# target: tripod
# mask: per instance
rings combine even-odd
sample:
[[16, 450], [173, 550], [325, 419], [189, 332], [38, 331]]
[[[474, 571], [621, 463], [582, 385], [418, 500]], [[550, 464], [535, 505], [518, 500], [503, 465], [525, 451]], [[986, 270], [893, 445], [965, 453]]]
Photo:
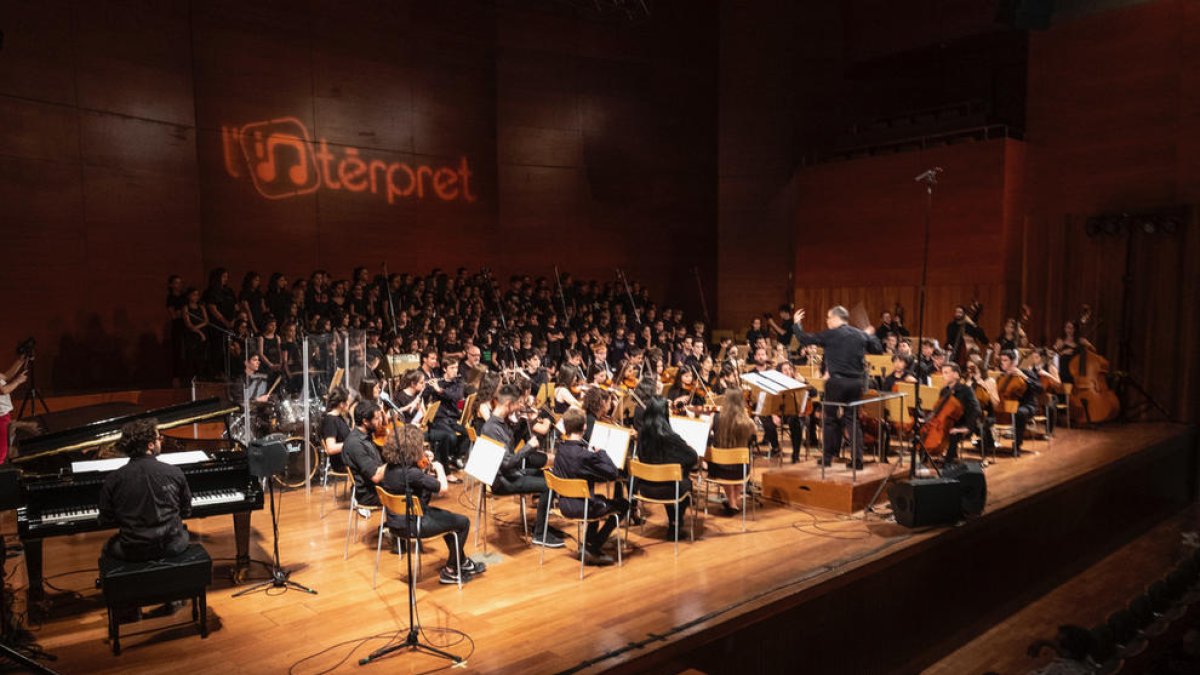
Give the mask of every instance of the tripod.
[[[45, 654], [33, 642], [33, 638], [28, 632], [13, 625], [7, 592], [7, 586], [4, 579], [0, 578], [0, 661], [7, 659], [18, 666], [32, 672], [48, 675], [58, 675], [55, 671], [39, 663], [22, 649], [26, 650], [36, 657], [55, 659], [52, 655]], [[0, 536], [0, 563], [7, 559], [5, 540]], [[0, 567], [0, 577], [4, 577], [3, 571]]]
[[[408, 599], [409, 627], [406, 637], [402, 642], [381, 647], [359, 661], [359, 665], [366, 665], [401, 649], [421, 652], [449, 660], [456, 664], [463, 664], [462, 658], [431, 645], [421, 642], [419, 619], [417, 614], [416, 583], [412, 550], [406, 556]], [[414, 527], [414, 518], [410, 515], [415, 510], [413, 506], [414, 498], [407, 471], [404, 473], [405, 485], [405, 521], [408, 528]], [[398, 435], [398, 425], [393, 421], [393, 431]], [[458, 573], [463, 574], [461, 558]], [[386, 522], [387, 515], [386, 511], [381, 516]], [[461, 556], [461, 550], [453, 553]]]
[[17, 419], [21, 419], [25, 417], [26, 406], [30, 406], [30, 415], [37, 415], [37, 409], [39, 402], [45, 413], [50, 412], [44, 399], [36, 387], [35, 368], [35, 362], [36, 360], [34, 352], [29, 352], [26, 356], [26, 369], [28, 373], [28, 388], [24, 396], [20, 407], [17, 414]]
[[318, 591], [290, 580], [291, 571], [282, 568], [280, 563], [279, 544], [278, 512], [276, 505], [274, 483], [273, 477], [269, 475], [262, 478], [267, 482], [273, 531], [273, 558], [270, 578], [235, 594], [231, 597], [239, 597], [254, 592], [271, 588], [291, 588], [315, 595]]

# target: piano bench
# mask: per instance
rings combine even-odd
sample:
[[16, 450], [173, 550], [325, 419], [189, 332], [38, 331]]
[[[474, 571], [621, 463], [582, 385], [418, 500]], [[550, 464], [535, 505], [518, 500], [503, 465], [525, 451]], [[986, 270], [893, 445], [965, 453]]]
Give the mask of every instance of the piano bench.
[[190, 599], [192, 603], [192, 619], [197, 622], [202, 639], [208, 636], [206, 590], [212, 581], [212, 561], [207, 551], [200, 544], [191, 544], [183, 554], [171, 558], [145, 562], [128, 562], [102, 555], [99, 560], [99, 585], [102, 590], [107, 608], [109, 635], [114, 656], [120, 654], [119, 629], [119, 618], [123, 610], [137, 609], [143, 606]]

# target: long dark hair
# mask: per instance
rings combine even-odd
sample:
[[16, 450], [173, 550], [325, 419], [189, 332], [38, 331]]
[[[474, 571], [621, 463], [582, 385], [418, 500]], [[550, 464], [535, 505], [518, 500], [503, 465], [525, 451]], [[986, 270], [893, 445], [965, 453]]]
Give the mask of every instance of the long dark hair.
[[647, 401], [639, 434], [637, 454], [640, 460], [653, 463], [660, 460], [665, 459], [664, 452], [668, 439], [674, 437], [680, 444], [685, 443], [670, 426], [669, 419], [669, 403], [664, 397], [654, 396]]

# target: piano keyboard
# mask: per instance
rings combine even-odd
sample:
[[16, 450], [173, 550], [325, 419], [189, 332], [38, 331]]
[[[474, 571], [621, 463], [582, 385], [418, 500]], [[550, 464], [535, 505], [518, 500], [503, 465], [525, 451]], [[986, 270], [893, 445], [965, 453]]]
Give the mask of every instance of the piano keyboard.
[[[97, 519], [99, 512], [98, 507], [85, 507], [42, 512], [42, 525], [61, 525], [73, 522], [93, 520]], [[224, 489], [192, 494], [192, 508], [203, 507], [221, 504], [240, 502], [246, 500], [246, 493], [240, 490]]]

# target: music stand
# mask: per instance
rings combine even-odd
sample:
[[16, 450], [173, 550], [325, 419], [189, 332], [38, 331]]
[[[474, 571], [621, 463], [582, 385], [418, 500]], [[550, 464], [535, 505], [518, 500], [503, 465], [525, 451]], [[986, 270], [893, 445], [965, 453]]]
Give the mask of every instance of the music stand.
[[272, 434], [251, 442], [246, 450], [250, 474], [267, 482], [273, 533], [273, 557], [270, 578], [235, 594], [231, 597], [238, 597], [254, 592], [271, 588], [291, 588], [315, 595], [318, 591], [290, 580], [291, 571], [282, 568], [280, 561], [279, 544], [278, 511], [276, 503], [273, 477], [286, 469], [288, 451], [284, 436], [280, 434]]

